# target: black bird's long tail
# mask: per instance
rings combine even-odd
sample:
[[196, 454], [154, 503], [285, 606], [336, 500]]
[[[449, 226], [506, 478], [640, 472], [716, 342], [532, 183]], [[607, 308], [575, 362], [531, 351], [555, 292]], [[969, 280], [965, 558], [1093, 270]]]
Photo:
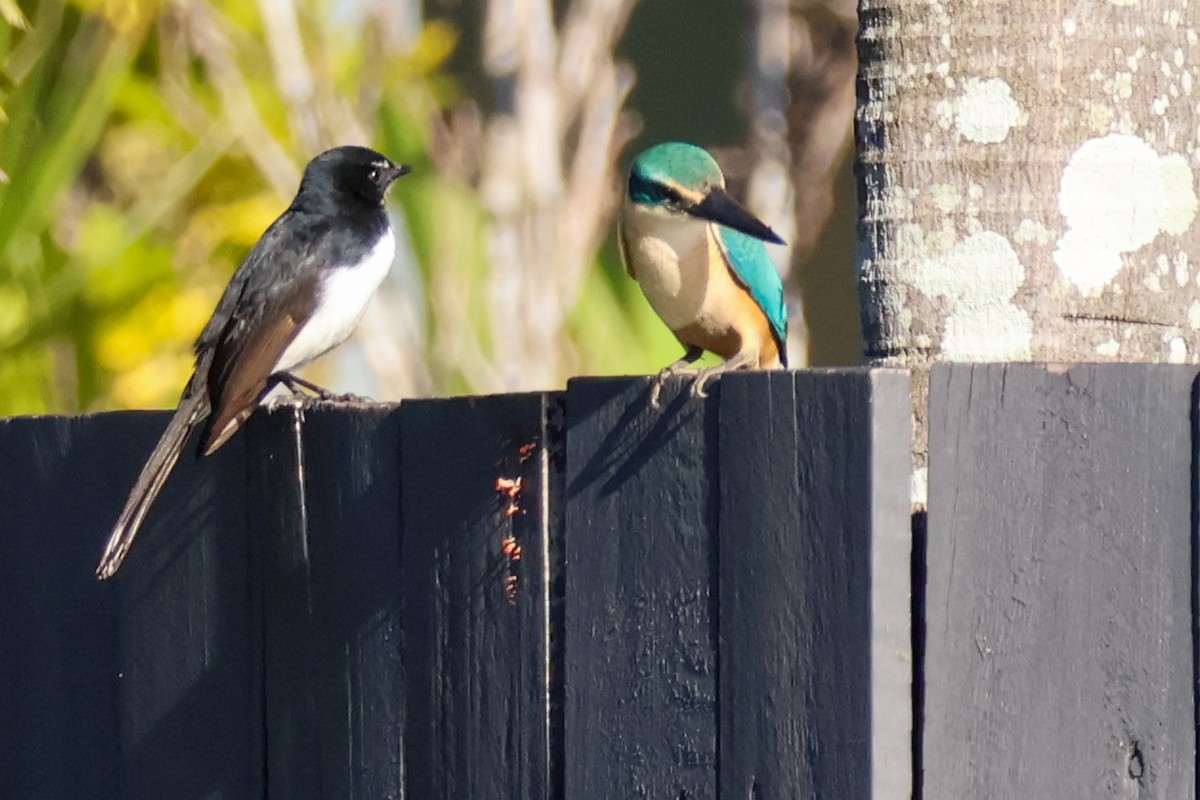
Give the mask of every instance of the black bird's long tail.
[[96, 571], [98, 579], [103, 580], [111, 577], [117, 572], [128, 553], [144, 519], [178, 460], [191, 432], [209, 413], [209, 398], [200, 381], [193, 377], [186, 390], [173, 417], [142, 470], [130, 494], [106, 545]]

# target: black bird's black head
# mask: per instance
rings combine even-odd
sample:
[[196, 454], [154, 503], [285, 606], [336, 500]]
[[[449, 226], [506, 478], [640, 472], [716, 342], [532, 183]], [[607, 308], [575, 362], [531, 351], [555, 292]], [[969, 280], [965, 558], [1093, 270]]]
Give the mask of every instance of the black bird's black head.
[[328, 150], [312, 159], [306, 167], [296, 202], [305, 201], [322, 204], [330, 203], [351, 207], [365, 205], [380, 207], [393, 180], [411, 171], [408, 166], [397, 165], [381, 154], [369, 148], [358, 146], [342, 146]]

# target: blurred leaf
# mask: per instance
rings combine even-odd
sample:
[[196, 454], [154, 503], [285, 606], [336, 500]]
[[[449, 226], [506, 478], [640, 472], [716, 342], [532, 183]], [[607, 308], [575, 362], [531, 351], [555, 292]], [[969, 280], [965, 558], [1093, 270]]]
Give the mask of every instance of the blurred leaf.
[[10, 343], [16, 340], [28, 325], [30, 320], [30, 312], [28, 298], [20, 288], [10, 285], [0, 285], [0, 346]]
[[422, 75], [428, 75], [445, 65], [454, 52], [458, 42], [458, 33], [447, 21], [434, 19], [428, 22], [422, 29], [412, 49], [405, 59], [414, 71]]
[[14, 0], [0, 0], [0, 15], [9, 25], [22, 30], [28, 29], [29, 23]]
[[173, 282], [172, 251], [165, 246], [155, 246], [142, 240], [131, 241], [127, 219], [114, 208], [97, 203], [85, 217], [80, 229], [77, 257], [86, 274], [82, 297], [96, 309], [117, 308], [142, 295], [157, 283]]
[[0, 359], [0, 386], [5, 388], [0, 394], [0, 415], [28, 414], [45, 413], [52, 410], [48, 400], [52, 395], [49, 378], [52, 373], [52, 360], [50, 352], [44, 348], [26, 347], [5, 352], [4, 358]]
[[71, 0], [72, 4], [84, 12], [104, 19], [119, 32], [129, 34], [143, 27], [158, 14], [162, 3], [157, 0]]

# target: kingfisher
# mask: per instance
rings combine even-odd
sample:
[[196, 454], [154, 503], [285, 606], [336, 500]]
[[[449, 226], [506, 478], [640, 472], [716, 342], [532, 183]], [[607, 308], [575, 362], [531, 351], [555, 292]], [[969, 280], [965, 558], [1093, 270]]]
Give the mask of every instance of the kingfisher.
[[[659, 371], [651, 387], [650, 404], [657, 409], [663, 384], [672, 375], [693, 374], [692, 397], [705, 397], [707, 383], [725, 372], [743, 368], [786, 369], [787, 314], [782, 282], [762, 242], [785, 244], [779, 236], [726, 192], [724, 177], [716, 160], [703, 148], [684, 142], [665, 142], [645, 150], [633, 160], [618, 223], [618, 240], [624, 266], [641, 288], [649, 303], [686, 350], [683, 357]], [[726, 359], [721, 364], [701, 369], [691, 367], [707, 350]]]

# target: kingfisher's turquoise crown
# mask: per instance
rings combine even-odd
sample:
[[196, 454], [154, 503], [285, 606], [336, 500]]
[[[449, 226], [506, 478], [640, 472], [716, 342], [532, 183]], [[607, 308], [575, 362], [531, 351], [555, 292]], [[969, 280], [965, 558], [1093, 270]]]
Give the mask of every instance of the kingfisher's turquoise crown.
[[693, 144], [682, 142], [665, 142], [644, 150], [635, 158], [631, 167], [628, 190], [630, 199], [635, 202], [647, 205], [659, 205], [672, 201], [675, 187], [688, 189], [703, 194], [713, 187], [723, 185], [723, 176], [718, 164], [706, 150]]

